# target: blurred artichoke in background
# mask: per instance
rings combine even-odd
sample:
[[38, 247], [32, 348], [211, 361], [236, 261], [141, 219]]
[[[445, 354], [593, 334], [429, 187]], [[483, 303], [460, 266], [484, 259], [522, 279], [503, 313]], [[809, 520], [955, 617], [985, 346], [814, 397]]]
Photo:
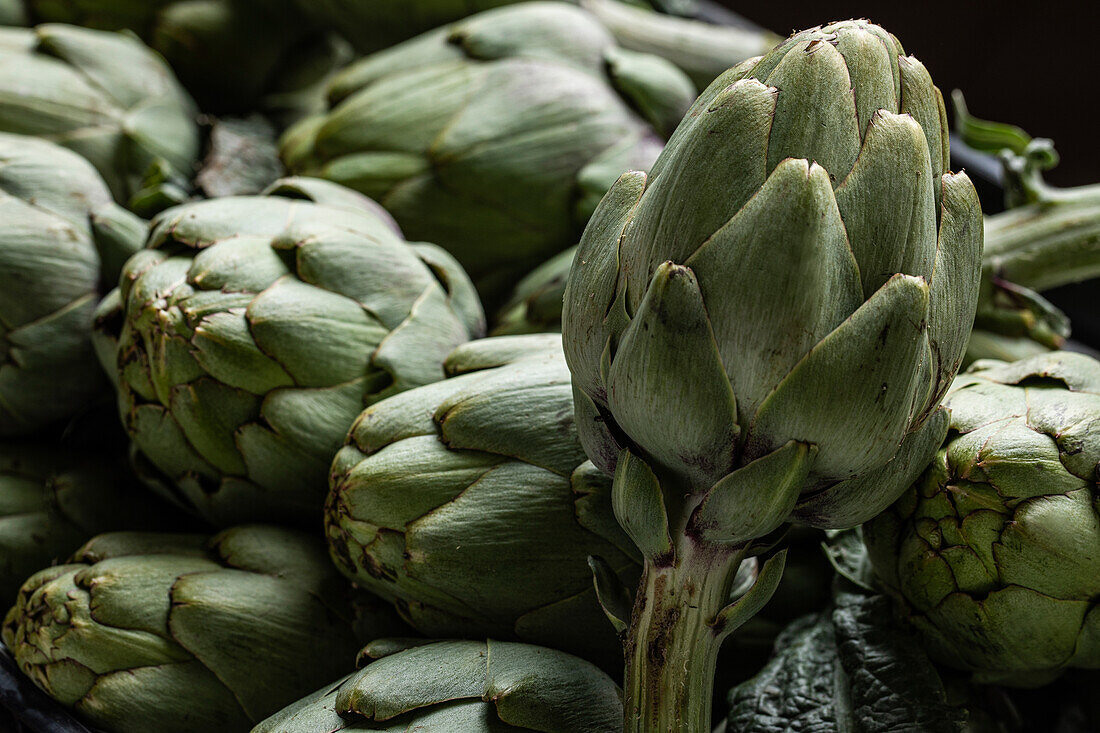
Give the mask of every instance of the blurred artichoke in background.
[[926, 471], [892, 508], [864, 526], [864, 536], [877, 576], [898, 599], [936, 661], [972, 672], [978, 681], [1027, 686], [1047, 683], [1068, 667], [1100, 668], [1100, 512], [1100, 363], [1084, 355], [1056, 351], [1011, 364], [982, 361], [956, 380], [946, 404], [951, 410], [951, 433]]
[[[483, 11], [524, 2], [526, 0], [297, 0], [302, 11], [351, 40], [360, 51], [369, 53], [388, 47], [424, 32]], [[673, 12], [691, 12], [694, 8], [694, 0], [626, 0], [631, 3]]]
[[587, 461], [575, 433], [569, 373], [561, 352], [559, 336], [504, 337], [480, 340], [459, 347], [445, 363], [452, 378], [394, 396], [367, 409], [351, 429], [349, 444], [336, 455], [325, 519], [330, 549], [339, 568], [358, 584], [396, 603], [403, 616], [424, 635], [515, 639], [560, 648], [614, 668], [621, 663], [621, 644], [597, 603], [587, 558], [596, 554], [630, 586], [636, 582], [639, 565], [630, 542], [615, 522], [610, 503], [610, 481]]
[[107, 393], [107, 383], [95, 361], [91, 340], [92, 314], [100, 298], [116, 277], [125, 257], [139, 247], [145, 223], [115, 204], [102, 178], [85, 159], [53, 143], [31, 137], [0, 133], [0, 436], [26, 435], [70, 416]]
[[[854, 526], [889, 506], [926, 464], [947, 431], [947, 414], [938, 406], [962, 361], [977, 301], [982, 243], [981, 211], [974, 187], [965, 175], [948, 173], [948, 134], [942, 97], [925, 70], [887, 31], [863, 21], [849, 21], [799, 33], [763, 57], [727, 71], [700, 97], [647, 176], [633, 171], [622, 176], [599, 206], [583, 237], [566, 289], [563, 328], [566, 355], [573, 375], [578, 430], [589, 458], [607, 472], [617, 470], [613, 498], [617, 517], [646, 557], [646, 570], [633, 614], [626, 687], [628, 730], [709, 730], [710, 686], [717, 646], [770, 592], [767, 585], [741, 605], [728, 606], [735, 570], [754, 542], [791, 521], [823, 528]], [[765, 567], [761, 575], [774, 585], [777, 572]]]
[[0, 599], [5, 607], [14, 600], [19, 587], [29, 575], [59, 560], [64, 560], [94, 535], [112, 530], [159, 528], [168, 526], [170, 511], [141, 488], [132, 474], [127, 473], [123, 454], [117, 457], [74, 448], [70, 445], [57, 446], [43, 440], [0, 443]]
[[[301, 532], [259, 525], [233, 528], [215, 536], [116, 532], [95, 537], [74, 555], [72, 563], [42, 570], [28, 579], [3, 624], [3, 638], [22, 670], [42, 689], [92, 724], [115, 732], [242, 731], [294, 700], [352, 668], [357, 641], [354, 598], [325, 555], [323, 543]], [[399, 632], [399, 622], [382, 610], [368, 607], [371, 619], [357, 629], [372, 636]]]
[[452, 258], [432, 245], [406, 243], [388, 215], [363, 196], [325, 181], [286, 178], [262, 196], [220, 198], [173, 208], [154, 219], [146, 248], [127, 262], [120, 289], [106, 300], [97, 315], [102, 359], [118, 381], [120, 411], [148, 480], [177, 501], [218, 525], [260, 520], [317, 522], [325, 498], [327, 470], [349, 427], [365, 406], [397, 392], [444, 378], [443, 359], [457, 345], [483, 333], [484, 319], [472, 285]]
[[561, 313], [566, 283], [576, 251], [575, 247], [558, 254], [525, 276], [516, 286], [510, 298], [498, 312], [492, 335], [510, 335], [557, 332], [561, 332]]
[[621, 692], [611, 679], [589, 663], [559, 651], [515, 643], [493, 641], [451, 641], [419, 642], [394, 639], [375, 642], [362, 651], [369, 662], [365, 668], [291, 705], [255, 727], [251, 733], [335, 733], [342, 730], [429, 731], [472, 733], [496, 733], [506, 731], [538, 731], [542, 733], [619, 733], [623, 714]]
[[335, 77], [330, 86], [331, 112], [304, 120], [287, 132], [282, 141], [283, 159], [290, 170], [346, 184], [380, 201], [411, 238], [437, 242], [457, 257], [488, 301], [498, 301], [518, 278], [558, 252], [575, 244], [584, 223], [606, 190], [624, 169], [648, 167], [696, 94], [689, 79], [665, 60], [619, 48], [609, 32], [588, 12], [560, 3], [537, 2], [483, 13], [356, 62]]
[[58, 22], [105, 30], [131, 30], [165, 57], [185, 87], [193, 94], [204, 110], [222, 113], [248, 111], [265, 104], [265, 95], [289, 89], [285, 81], [298, 75], [302, 65], [328, 58], [331, 66], [338, 53], [332, 40], [300, 14], [293, 0], [26, 0], [32, 22]]
[[184, 182], [190, 179], [199, 153], [200, 143], [194, 104], [162, 59], [132, 36], [59, 24], [45, 24], [32, 28], [0, 28], [0, 131], [38, 136], [57, 143], [84, 156], [96, 167], [119, 203], [136, 205], [145, 194], [152, 175], [158, 185], [164, 177]]
[[626, 49], [657, 55], [671, 62], [687, 74], [701, 91], [718, 76], [729, 68], [750, 58], [766, 53], [782, 38], [767, 31], [751, 28], [712, 24], [685, 18], [670, 17], [620, 0], [577, 0], [581, 6], [595, 14], [615, 37], [617, 42]]

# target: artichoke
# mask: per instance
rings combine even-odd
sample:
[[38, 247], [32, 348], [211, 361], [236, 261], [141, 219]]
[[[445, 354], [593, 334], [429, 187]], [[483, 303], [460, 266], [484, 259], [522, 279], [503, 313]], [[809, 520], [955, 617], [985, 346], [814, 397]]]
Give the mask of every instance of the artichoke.
[[0, 598], [6, 604], [13, 601], [21, 584], [29, 575], [54, 562], [65, 559], [94, 535], [112, 530], [158, 528], [167, 526], [165, 507], [142, 491], [133, 477], [126, 474], [123, 462], [112, 456], [43, 441], [0, 443]]
[[370, 407], [359, 417], [333, 464], [325, 520], [331, 554], [342, 572], [368, 590], [395, 602], [405, 619], [425, 635], [515, 639], [562, 649], [602, 663], [621, 664], [621, 647], [594, 594], [587, 556], [598, 555], [627, 583], [636, 583], [639, 565], [629, 540], [615, 522], [610, 505], [610, 482], [586, 460], [575, 432], [569, 376], [557, 336], [519, 336], [479, 340], [457, 348], [444, 365], [453, 378], [400, 394]]
[[899, 602], [935, 660], [972, 673], [979, 681], [1015, 685], [1043, 685], [1068, 667], [1100, 668], [1100, 484], [1100, 363], [1082, 354], [1054, 352], [1011, 363], [982, 361], [956, 380], [945, 404], [951, 408], [951, 433], [926, 470], [892, 508], [864, 526], [864, 536], [876, 575]]
[[[486, 12], [359, 61], [335, 76], [330, 85], [331, 112], [304, 120], [286, 132], [282, 142], [283, 159], [290, 170], [342, 183], [373, 197], [386, 207], [410, 237], [436, 242], [456, 256], [488, 299], [495, 300], [521, 276], [559, 251], [575, 244], [588, 214], [623, 169], [649, 166], [663, 145], [658, 131], [672, 130], [695, 96], [689, 79], [661, 59], [620, 49], [594, 16], [566, 4], [538, 2]], [[631, 109], [644, 110], [648, 123]]]
[[0, 27], [0, 131], [45, 137], [86, 157], [103, 177], [118, 202], [139, 204], [151, 180], [159, 183], [165, 177], [182, 182], [190, 178], [199, 153], [200, 143], [194, 105], [163, 60], [132, 36], [59, 24], [43, 24], [32, 29]]
[[766, 564], [755, 587], [738, 602], [728, 606], [735, 571], [743, 557], [773, 543], [767, 536], [789, 521], [824, 528], [854, 526], [889, 506], [925, 465], [947, 431], [947, 413], [938, 406], [961, 362], [975, 313], [980, 277], [982, 222], [976, 191], [966, 175], [948, 173], [948, 135], [942, 97], [921, 65], [887, 31], [863, 21], [847, 21], [798, 33], [768, 54], [727, 71], [700, 97], [648, 175], [624, 173], [599, 206], [585, 232], [567, 285], [563, 321], [565, 352], [573, 377], [578, 431], [590, 459], [615, 476], [613, 500], [617, 517], [647, 559], [632, 617], [625, 691], [629, 730], [709, 730], [714, 655], [721, 640], [762, 606], [781, 572], [781, 554]]
[[509, 300], [498, 312], [492, 335], [516, 335], [534, 333], [561, 332], [561, 313], [565, 287], [576, 251], [575, 247], [558, 254], [534, 270], [518, 282]]
[[205, 111], [247, 111], [262, 103], [266, 94], [285, 88], [285, 78], [294, 74], [304, 58], [335, 58], [334, 45], [299, 13], [293, 0], [27, 0], [31, 17], [37, 22], [59, 22], [106, 30], [130, 29], [165, 57], [187, 89], [193, 93]]
[[162, 213], [153, 222], [146, 248], [127, 262], [120, 289], [105, 301], [97, 317], [102, 358], [117, 379], [121, 417], [136, 449], [143, 475], [164, 493], [217, 525], [251, 521], [317, 522], [324, 502], [327, 470], [349, 427], [365, 406], [400, 391], [443, 379], [443, 360], [455, 346], [483, 333], [483, 316], [472, 286], [456, 262], [434, 245], [406, 243], [390, 219], [374, 203], [349, 190], [321, 180], [289, 179], [276, 183], [265, 196], [228, 197], [184, 205]]
[[351, 670], [359, 633], [392, 634], [400, 629], [397, 621], [380, 608], [357, 609], [371, 617], [355, 621], [355, 601], [325, 555], [323, 544], [310, 536], [293, 530], [258, 525], [233, 528], [211, 538], [200, 535], [121, 533], [99, 535], [76, 552], [71, 563], [40, 571], [27, 580], [3, 624], [3, 638], [22, 670], [42, 689], [93, 725], [119, 733], [134, 731], [242, 731], [327, 681]]
[[25, 435], [71, 416], [106, 393], [107, 383], [95, 362], [91, 339], [92, 315], [105, 284], [118, 278], [118, 269], [127, 255], [139, 247], [144, 223], [115, 204], [104, 182], [88, 162], [76, 154], [50, 142], [26, 136], [0, 133], [0, 437]]
[[395, 640], [378, 640], [363, 650], [362, 656], [371, 661], [363, 669], [291, 705], [255, 727], [251, 733], [334, 733], [345, 730], [408, 731], [441, 731], [468, 733], [495, 733], [499, 731], [538, 731], [544, 733], [618, 733], [622, 726], [622, 693], [612, 680], [589, 663], [559, 651], [515, 643], [495, 641], [447, 641], [423, 642]]

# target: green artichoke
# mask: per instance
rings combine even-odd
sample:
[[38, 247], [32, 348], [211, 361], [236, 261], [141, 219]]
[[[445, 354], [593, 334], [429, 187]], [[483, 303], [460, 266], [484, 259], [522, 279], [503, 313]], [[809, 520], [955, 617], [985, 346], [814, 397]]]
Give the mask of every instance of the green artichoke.
[[200, 143], [194, 104], [162, 59], [132, 36], [56, 24], [43, 24], [32, 29], [0, 27], [0, 131], [38, 136], [62, 145], [86, 157], [103, 177], [118, 202], [127, 204], [144, 192], [153, 169], [158, 176], [188, 181], [199, 154]]
[[124, 257], [139, 247], [145, 223], [114, 204], [105, 183], [92, 166], [80, 156], [53, 143], [31, 137], [0, 133], [0, 437], [25, 435], [69, 417], [107, 393], [107, 383], [95, 362], [91, 339], [92, 315], [105, 284], [116, 279]]
[[178, 502], [218, 525], [250, 521], [312, 522], [320, 519], [328, 468], [349, 427], [365, 406], [397, 392], [444, 378], [443, 360], [455, 346], [483, 333], [484, 319], [475, 292], [462, 270], [446, 253], [430, 244], [408, 244], [385, 213], [361, 195], [325, 181], [288, 179], [276, 183], [265, 196], [230, 197], [189, 204], [166, 211], [154, 220], [146, 247], [126, 264], [120, 289], [104, 302], [97, 317], [102, 359], [118, 381], [120, 413], [148, 480]]
[[250, 110], [263, 102], [265, 95], [283, 88], [283, 79], [294, 73], [304, 58], [333, 56], [333, 44], [298, 11], [293, 0], [27, 0], [30, 16], [36, 22], [60, 22], [104, 30], [131, 30], [165, 57], [187, 89], [191, 91], [205, 110], [222, 112]]
[[21, 583], [33, 573], [59, 560], [65, 559], [96, 534], [113, 530], [160, 528], [168, 525], [166, 508], [141, 489], [134, 478], [126, 473], [124, 463], [113, 456], [44, 441], [0, 443], [0, 597], [6, 605], [14, 600]]
[[[521, 276], [554, 254], [575, 244], [587, 217], [622, 169], [649, 166], [663, 145], [658, 131], [671, 131], [695, 96], [689, 79], [661, 59], [621, 49], [593, 15], [561, 3], [531, 3], [484, 13], [359, 61], [335, 76], [330, 87], [331, 112], [301, 121], [282, 140], [283, 159], [290, 170], [346, 184], [381, 202], [411, 238], [436, 242], [456, 256], [488, 299], [495, 300]], [[649, 123], [631, 108], [642, 110]]]
[[576, 251], [575, 247], [558, 254], [525, 276], [516, 286], [508, 302], [499, 310], [492, 335], [515, 335], [535, 333], [561, 332], [561, 313], [565, 287]]
[[717, 25], [684, 18], [669, 17], [619, 0], [577, 0], [581, 6], [596, 15], [611, 32], [621, 46], [630, 50], [657, 55], [671, 62], [686, 73], [700, 90], [704, 89], [718, 76], [732, 66], [745, 60], [765, 53], [782, 39], [766, 31], [723, 25]]
[[[363, 52], [373, 52], [393, 45], [419, 34], [477, 13], [526, 1], [522, 0], [297, 0], [302, 11], [348, 38]], [[693, 9], [685, 7], [694, 4], [694, 0], [626, 0], [632, 4], [641, 4], [662, 9], [683, 11]], [[733, 59], [733, 63], [744, 59]]]
[[829, 529], [854, 526], [889, 506], [924, 466], [947, 431], [947, 413], [938, 406], [960, 365], [973, 321], [980, 279], [982, 220], [977, 194], [967, 176], [948, 172], [948, 135], [943, 101], [925, 69], [887, 31], [863, 21], [849, 21], [799, 33], [760, 59], [747, 62], [723, 74], [695, 104], [651, 171], [624, 173], [600, 205], [586, 229], [567, 285], [562, 322], [566, 355], [573, 377], [578, 430], [589, 457], [605, 471], [616, 471], [613, 499], [617, 517], [647, 559], [628, 644], [626, 696], [629, 730], [709, 730], [714, 655], [720, 641], [762, 605], [781, 572], [781, 556], [762, 568], [761, 583], [739, 603], [727, 606], [739, 561], [787, 521]]
[[[252, 725], [329, 680], [351, 670], [359, 633], [395, 634], [400, 624], [383, 609], [357, 605], [326, 556], [323, 544], [310, 535], [291, 530], [257, 525], [229, 529], [216, 536], [116, 532], [95, 537], [73, 556], [72, 563], [42, 570], [28, 579], [3, 624], [3, 638], [21, 668], [38, 686], [90, 723], [117, 733], [138, 732], [247, 731]], [[371, 614], [356, 621], [355, 612]]]
[[339, 568], [361, 586], [396, 603], [403, 616], [424, 635], [516, 639], [558, 648], [601, 662], [621, 663], [621, 646], [596, 599], [586, 558], [597, 554], [627, 583], [636, 583], [639, 565], [630, 542], [615, 522], [610, 503], [610, 481], [587, 462], [576, 435], [569, 378], [558, 336], [516, 336], [479, 340], [460, 347], [445, 362], [450, 379], [396, 395], [367, 409], [352, 427], [348, 441], [333, 463], [325, 520], [331, 553]]
[[1100, 485], [1100, 363], [1082, 354], [1053, 352], [1014, 363], [980, 362], [957, 379], [945, 404], [951, 408], [951, 432], [929, 467], [892, 508], [864, 526], [864, 536], [876, 574], [899, 601], [935, 660], [973, 673], [979, 681], [1021, 685], [1044, 684], [1068, 667], [1100, 668]]
[[345, 730], [462, 732], [467, 733], [496, 733], [506, 731], [538, 731], [542, 733], [619, 733], [623, 714], [621, 692], [612, 680], [591, 664], [559, 651], [515, 643], [495, 641], [442, 641], [430, 642], [383, 640], [369, 645], [361, 655], [371, 661], [359, 671], [291, 705], [255, 727], [251, 733], [334, 733]]

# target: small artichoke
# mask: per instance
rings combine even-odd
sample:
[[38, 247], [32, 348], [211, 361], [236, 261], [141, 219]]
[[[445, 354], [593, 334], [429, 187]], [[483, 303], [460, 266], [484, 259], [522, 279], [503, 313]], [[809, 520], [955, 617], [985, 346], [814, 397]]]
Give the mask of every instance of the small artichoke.
[[352, 427], [347, 445], [335, 457], [325, 519], [330, 549], [339, 569], [366, 589], [393, 601], [409, 623], [426, 635], [516, 639], [563, 649], [614, 667], [621, 662], [621, 646], [595, 598], [587, 557], [597, 555], [628, 584], [635, 584], [639, 567], [629, 540], [615, 522], [610, 503], [610, 481], [586, 461], [575, 431], [569, 375], [557, 336], [518, 336], [479, 340], [460, 347], [445, 362], [452, 378], [394, 396], [367, 409]]
[[128, 204], [145, 190], [151, 172], [183, 181], [189, 180], [199, 154], [200, 142], [194, 104], [162, 59], [133, 36], [60, 24], [43, 24], [31, 29], [0, 27], [0, 131], [38, 136], [50, 140], [81, 154], [95, 166], [119, 203]]
[[499, 310], [492, 335], [512, 335], [557, 332], [561, 332], [561, 312], [566, 284], [576, 251], [575, 247], [558, 254], [525, 276], [516, 286], [508, 302]]
[[303, 58], [331, 53], [331, 44], [313, 24], [308, 23], [290, 0], [27, 0], [30, 16], [36, 22], [58, 22], [111, 31], [127, 29], [135, 33], [166, 59], [186, 88], [192, 92], [205, 111], [230, 112], [247, 111], [262, 103], [265, 95], [280, 88], [283, 79], [293, 73]]
[[972, 673], [979, 681], [1013, 685], [1043, 685], [1068, 667], [1100, 668], [1100, 485], [1100, 362], [1080, 354], [1053, 352], [1013, 363], [982, 361], [957, 379], [945, 404], [951, 408], [951, 432], [929, 467], [893, 507], [864, 526], [864, 537], [877, 576], [895, 597], [937, 661]]
[[95, 361], [91, 338], [93, 311], [127, 255], [139, 247], [145, 223], [114, 204], [109, 190], [95, 169], [79, 155], [50, 142], [32, 137], [0, 133], [0, 437], [26, 435], [69, 417], [107, 393], [107, 383]]
[[[233, 528], [214, 536], [115, 532], [95, 537], [74, 555], [70, 564], [45, 569], [27, 579], [3, 624], [3, 638], [22, 670], [42, 689], [94, 725], [119, 733], [155, 730], [170, 733], [246, 731], [256, 723], [325, 682], [351, 670], [357, 643], [354, 600], [326, 556], [323, 544], [310, 535], [279, 528], [258, 525]], [[372, 635], [396, 633], [397, 620], [373, 608], [369, 627], [358, 629]]]
[[123, 459], [65, 445], [56, 446], [46, 441], [0, 443], [0, 600], [6, 606], [13, 601], [22, 582], [33, 573], [59, 560], [64, 560], [94, 535], [113, 530], [160, 528], [168, 525], [166, 507], [149, 496], [126, 471]]
[[[578, 431], [590, 459], [607, 472], [616, 471], [613, 499], [617, 517], [647, 559], [628, 649], [627, 712], [631, 730], [709, 730], [709, 691], [704, 674], [681, 679], [687, 656], [712, 664], [713, 646], [759, 608], [759, 596], [730, 607], [728, 589], [741, 558], [786, 522], [836, 529], [864, 522], [891, 504], [923, 467], [947, 432], [947, 413], [938, 406], [959, 368], [972, 326], [980, 279], [982, 220], [977, 194], [965, 174], [951, 174], [944, 102], [925, 69], [886, 31], [865, 21], [848, 21], [800, 32], [764, 56], [729, 70], [704, 92], [671, 139], [650, 173], [626, 172], [604, 198], [585, 231], [566, 290], [562, 325], [566, 356], [573, 376]], [[761, 574], [773, 586], [781, 564]]]
[[670, 131], [696, 96], [688, 78], [662, 59], [620, 49], [609, 32], [590, 13], [561, 3], [535, 2], [483, 13], [361, 60], [334, 77], [329, 88], [332, 111], [303, 121], [286, 132], [282, 142], [282, 157], [290, 170], [348, 185], [380, 201], [411, 238], [437, 242], [459, 259], [487, 299], [496, 300], [523, 275], [554, 254], [575, 244], [587, 217], [622, 169], [649, 167], [663, 144], [660, 133]]
[[126, 264], [120, 289], [105, 301], [97, 317], [102, 358], [117, 378], [121, 416], [147, 475], [163, 491], [218, 526], [247, 521], [317, 521], [323, 506], [328, 468], [347, 431], [364, 407], [389, 395], [444, 378], [443, 360], [454, 347], [483, 332], [484, 320], [475, 291], [458, 264], [434, 245], [407, 243], [385, 213], [361, 195], [328, 182], [286, 178], [262, 196], [229, 197], [184, 205], [164, 212], [153, 221], [146, 247]]
[[502, 731], [538, 731], [542, 733], [617, 733], [621, 730], [622, 712], [621, 691], [609, 677], [587, 662], [559, 651], [521, 644], [496, 641], [447, 641], [425, 642], [380, 639], [363, 650], [362, 656], [370, 661], [363, 669], [293, 704], [256, 726], [251, 733], [334, 733], [345, 730], [408, 731], [430, 731], [472, 733], [496, 733]]

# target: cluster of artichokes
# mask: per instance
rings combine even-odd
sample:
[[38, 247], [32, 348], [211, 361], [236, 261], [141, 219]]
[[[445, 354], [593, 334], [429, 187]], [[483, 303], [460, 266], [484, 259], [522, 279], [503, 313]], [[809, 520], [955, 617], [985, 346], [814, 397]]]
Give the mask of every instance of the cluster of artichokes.
[[[1098, 274], [1096, 189], [1052, 190], [1039, 176], [1054, 155], [1047, 143], [958, 111], [964, 139], [1004, 154], [1011, 210], [988, 218], [966, 173], [952, 173], [946, 104], [925, 67], [889, 32], [863, 19], [818, 26], [786, 38], [694, 21], [692, 0], [461, 1], [451, 0], [10, 0], [0, 3], [0, 460], [0, 672], [24, 701], [37, 692], [97, 731], [299, 733], [370, 730], [708, 733], [728, 687], [732, 730], [789, 728], [812, 702], [814, 731], [849, 731], [867, 699], [891, 705], [894, 730], [957, 730], [965, 719], [1002, 723], [984, 690], [1038, 686], [1100, 666], [1100, 361], [1063, 350], [1069, 324], [1038, 291]], [[35, 728], [28, 701], [12, 713]]]

